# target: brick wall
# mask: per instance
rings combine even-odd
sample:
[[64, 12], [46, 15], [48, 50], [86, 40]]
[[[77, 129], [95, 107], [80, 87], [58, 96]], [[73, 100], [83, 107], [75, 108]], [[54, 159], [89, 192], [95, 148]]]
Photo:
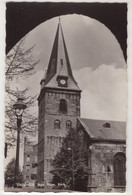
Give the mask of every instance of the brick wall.
[[119, 152], [125, 153], [125, 147], [126, 149], [125, 143], [113, 143], [107, 142], [101, 143], [93, 143], [91, 148], [92, 148], [90, 152], [91, 166], [91, 173], [88, 186], [90, 187], [91, 185], [91, 191], [94, 192], [122, 192], [125, 190], [124, 187], [120, 187], [116, 188], [114, 186], [114, 171], [113, 167], [114, 159], [115, 154]]
[[[39, 161], [38, 170], [38, 180], [40, 179], [39, 175], [43, 172], [44, 182], [50, 182], [52, 178], [52, 174], [51, 176], [50, 171], [52, 169], [51, 164], [53, 158], [59, 150], [62, 144], [63, 139], [66, 135], [68, 129], [66, 129], [66, 121], [70, 120], [72, 123], [72, 127], [75, 128], [76, 126], [77, 121], [77, 117], [80, 116], [80, 92], [63, 91], [55, 90], [51, 89], [51, 90], [47, 89], [43, 95], [43, 99], [41, 96], [41, 100], [39, 103], [39, 123], [38, 144], [39, 144], [38, 148], [42, 148], [38, 150], [38, 157]], [[61, 99], [65, 99], [67, 103], [67, 113], [60, 113], [59, 109], [60, 101]], [[59, 119], [60, 123], [60, 129], [55, 129], [54, 126], [54, 121]], [[43, 162], [43, 167], [42, 165]]]

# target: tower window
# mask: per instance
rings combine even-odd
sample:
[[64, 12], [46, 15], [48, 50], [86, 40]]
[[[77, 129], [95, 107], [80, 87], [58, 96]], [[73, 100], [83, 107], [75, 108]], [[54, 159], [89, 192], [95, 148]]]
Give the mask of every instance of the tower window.
[[65, 99], [61, 99], [60, 101], [60, 105], [59, 109], [60, 113], [62, 113], [66, 114], [67, 112], [67, 101]]
[[72, 123], [69, 119], [67, 122], [66, 120], [66, 129], [71, 129], [72, 125]]
[[126, 167], [125, 163], [126, 165], [126, 161], [125, 154], [120, 152], [118, 153], [114, 156], [114, 185], [117, 186], [125, 186], [126, 184], [125, 174], [126, 172]]
[[54, 121], [54, 129], [60, 129], [60, 119], [59, 121], [58, 119]]

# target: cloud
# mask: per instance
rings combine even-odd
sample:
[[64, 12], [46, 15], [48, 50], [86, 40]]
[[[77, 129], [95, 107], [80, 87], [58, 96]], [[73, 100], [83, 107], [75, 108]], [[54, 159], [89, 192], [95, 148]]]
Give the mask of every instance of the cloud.
[[[83, 91], [82, 93], [81, 108], [83, 117], [94, 118], [103, 118], [103, 117], [116, 120], [125, 120], [126, 114], [126, 76], [125, 67], [126, 65], [123, 58], [122, 52], [118, 43], [113, 34], [102, 24], [96, 20], [90, 18], [85, 16], [73, 14], [74, 15], [69, 15], [61, 16], [61, 21], [65, 39], [69, 56], [71, 62], [71, 66], [75, 73], [77, 82], [78, 82], [80, 87]], [[47, 67], [49, 60], [57, 27], [58, 23], [58, 17], [57, 17], [43, 23], [30, 32], [26, 40], [26, 47], [30, 47], [35, 44], [36, 45], [33, 52], [34, 57], [40, 59], [40, 62], [36, 69], [37, 73], [30, 78], [26, 80], [22, 80], [18, 83], [20, 88], [30, 87], [30, 95], [39, 94], [40, 88], [40, 81], [43, 76], [44, 69]]]
[[81, 107], [81, 111], [82, 117], [87, 118], [93, 118], [111, 120], [126, 120], [126, 84], [127, 86], [126, 77], [126, 71], [123, 69], [117, 69], [112, 65], [110, 66], [102, 64], [98, 69], [94, 70], [88, 67], [89, 68], [84, 68], [78, 71], [74, 71], [74, 74], [79, 86], [82, 90]]
[[[81, 117], [87, 118], [113, 120], [126, 120], [126, 95], [127, 85], [126, 76], [126, 72], [124, 69], [118, 68], [119, 69], [115, 68], [117, 66], [112, 64], [108, 66], [109, 65], [101, 64], [97, 69], [93, 70], [93, 69], [89, 67], [83, 68], [79, 70], [74, 70], [74, 74], [75, 78], [78, 83], [79, 86], [82, 91], [81, 100]], [[13, 85], [15, 88], [16, 86], [20, 89], [23, 89], [27, 87], [29, 87], [29, 95], [34, 95], [38, 94], [39, 96], [40, 88], [40, 82], [43, 76], [44, 72], [45, 71], [37, 71], [36, 74], [29, 78], [25, 80], [24, 79], [18, 82], [14, 82]], [[36, 107], [33, 108], [33, 113], [37, 113], [37, 99], [36, 101]]]
[[[96, 20], [82, 15], [73, 14], [71, 15], [67, 15], [61, 16], [61, 22], [68, 52], [71, 63], [73, 69], [78, 69], [85, 67], [90, 67], [93, 69], [97, 68], [102, 64], [110, 65], [111, 64], [117, 68], [126, 68], [126, 64], [124, 60], [123, 54], [120, 46], [114, 35], [111, 32], [105, 25]], [[41, 60], [38, 66], [38, 70], [43, 70], [47, 67], [49, 60], [57, 28], [58, 22], [58, 17], [49, 20], [41, 24], [34, 29], [28, 34], [27, 43], [28, 46], [31, 46], [35, 44], [34, 53], [33, 53], [36, 58]]]

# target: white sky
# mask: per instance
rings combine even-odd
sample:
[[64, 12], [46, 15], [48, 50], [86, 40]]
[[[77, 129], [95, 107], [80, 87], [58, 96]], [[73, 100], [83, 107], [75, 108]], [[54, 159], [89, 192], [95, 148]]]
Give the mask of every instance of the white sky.
[[[61, 16], [61, 22], [72, 69], [76, 80], [79, 86], [82, 90], [81, 107], [81, 117], [88, 118], [100, 119], [113, 120], [126, 120], [126, 66], [121, 48], [114, 36], [104, 25], [93, 19], [80, 15], [72, 14], [74, 15]], [[29, 47], [35, 44], [35, 47], [33, 52], [35, 59], [40, 59], [40, 63], [37, 65], [36, 74], [29, 78], [28, 82], [24, 80], [20, 81], [21, 85], [17, 87], [27, 87], [31, 88], [31, 94], [39, 94], [40, 88], [39, 84], [42, 77], [43, 77], [44, 71], [48, 64], [55, 35], [58, 23], [58, 18], [54, 18], [40, 25], [30, 32], [27, 37], [27, 42], [25, 46]]]
[[[61, 22], [72, 69], [76, 80], [79, 86], [82, 91], [81, 102], [81, 117], [86, 118], [98, 119], [115, 120], [126, 121], [126, 65], [123, 56], [123, 54], [117, 41], [112, 33], [104, 25], [93, 19], [80, 15], [73, 15], [61, 16]], [[35, 44], [34, 48], [33, 53], [35, 60], [40, 59], [40, 63], [36, 66], [36, 74], [35, 74], [26, 80], [21, 78], [13, 83], [13, 87], [23, 88], [29, 87], [31, 95], [39, 94], [40, 90], [40, 83], [42, 76], [43, 78], [44, 71], [48, 64], [58, 23], [58, 17], [47, 21], [43, 23], [31, 31], [28, 35], [26, 39], [25, 47], [28, 48]], [[36, 108], [34, 109], [34, 113], [38, 114], [37, 99], [36, 101]], [[12, 151], [12, 156], [15, 155], [15, 147]], [[20, 161], [22, 165], [23, 159], [23, 152]], [[10, 158], [11, 154], [11, 152], [9, 157], [6, 160], [6, 165]]]

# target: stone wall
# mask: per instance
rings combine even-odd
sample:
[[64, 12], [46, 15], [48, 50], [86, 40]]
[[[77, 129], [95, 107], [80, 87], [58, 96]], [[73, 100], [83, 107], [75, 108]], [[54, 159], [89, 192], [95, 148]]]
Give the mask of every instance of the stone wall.
[[113, 167], [114, 157], [116, 153], [120, 152], [125, 153], [125, 149], [126, 149], [125, 143], [113, 142], [102, 142], [98, 143], [93, 143], [91, 147], [90, 148], [89, 155], [91, 162], [91, 175], [89, 175], [89, 181], [88, 185], [90, 188], [88, 189], [91, 189], [91, 192], [122, 192], [126, 189], [125, 188], [121, 187], [116, 188], [114, 185], [114, 171]]

